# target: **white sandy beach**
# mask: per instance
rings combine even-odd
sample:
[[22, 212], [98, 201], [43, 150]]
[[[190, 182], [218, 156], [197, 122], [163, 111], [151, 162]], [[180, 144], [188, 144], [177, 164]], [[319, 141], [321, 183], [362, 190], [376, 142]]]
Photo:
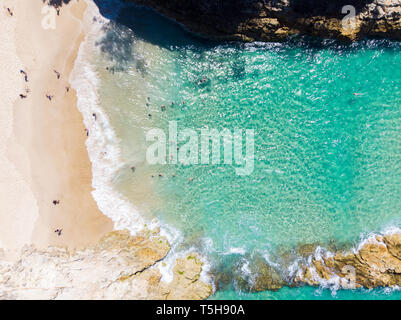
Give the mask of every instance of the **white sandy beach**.
[[[86, 135], [81, 115], [76, 107], [76, 93], [71, 89], [67, 92], [69, 75], [73, 67], [79, 45], [83, 39], [81, 18], [86, 7], [85, 1], [72, 1], [61, 9], [60, 15], [56, 17], [56, 28], [45, 30], [40, 23], [45, 16], [41, 11], [44, 5], [41, 0], [5, 0], [2, 4], [0, 15], [0, 36], [2, 59], [2, 67], [0, 71], [1, 91], [0, 142], [0, 200], [2, 207], [0, 214], [0, 247], [7, 250], [19, 249], [25, 244], [34, 244], [41, 247], [53, 245], [77, 248], [96, 243], [105, 233], [112, 230], [112, 222], [101, 213], [91, 195], [91, 166], [85, 146]], [[27, 73], [28, 83], [24, 79], [24, 75], [20, 73], [20, 68]], [[25, 94], [28, 98], [20, 99], [19, 94]], [[60, 236], [53, 231], [63, 229]], [[54, 70], [62, 74], [59, 80]], [[59, 200], [60, 204], [54, 205], [52, 200]], [[46, 95], [54, 96], [50, 102]], [[7, 8], [11, 9], [13, 16], [9, 14]]]

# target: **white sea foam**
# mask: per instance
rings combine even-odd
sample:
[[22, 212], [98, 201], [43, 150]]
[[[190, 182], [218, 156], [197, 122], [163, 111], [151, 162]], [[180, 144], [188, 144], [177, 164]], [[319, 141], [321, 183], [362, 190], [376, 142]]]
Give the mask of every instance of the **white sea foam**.
[[[85, 13], [84, 22], [86, 37], [79, 50], [77, 58], [70, 79], [71, 86], [77, 91], [78, 103], [78, 109], [82, 113], [85, 125], [88, 130], [89, 134], [86, 144], [92, 165], [92, 172], [93, 176], [92, 183], [94, 190], [92, 194], [102, 212], [113, 220], [116, 229], [128, 229], [134, 234], [144, 228], [146, 222], [135, 207], [112, 187], [112, 179], [118, 171], [123, 165], [120, 159], [120, 151], [118, 145], [119, 141], [111, 125], [107, 116], [99, 106], [98, 89], [100, 84], [99, 78], [93, 66], [87, 59], [94, 47], [94, 42], [101, 32], [102, 26], [108, 21], [100, 15], [97, 6], [91, 1], [87, 1], [88, 7]], [[92, 114], [96, 113], [96, 121]], [[151, 225], [156, 224], [152, 221]], [[96, 20], [92, 19], [96, 16]]]
[[244, 255], [246, 251], [245, 248], [241, 247], [234, 247], [230, 248], [226, 253], [223, 254], [235, 254]]
[[373, 232], [366, 234], [361, 235], [361, 237], [360, 242], [351, 250], [355, 253], [357, 253], [365, 244], [372, 243], [380, 244], [381, 245], [386, 246], [384, 242], [380, 240], [380, 236], [385, 236], [390, 234], [401, 233], [401, 229], [397, 226], [391, 226], [391, 225], [386, 227], [380, 232]]

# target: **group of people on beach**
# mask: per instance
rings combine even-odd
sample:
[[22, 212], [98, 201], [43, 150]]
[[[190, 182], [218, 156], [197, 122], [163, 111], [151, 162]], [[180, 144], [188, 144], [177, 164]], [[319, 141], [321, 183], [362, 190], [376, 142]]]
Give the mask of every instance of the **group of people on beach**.
[[[24, 80], [27, 84], [29, 82], [28, 77], [28, 75], [26, 71], [22, 69], [19, 70], [20, 74], [22, 74], [24, 78]], [[27, 93], [31, 92], [30, 91], [29, 88], [25, 88], [25, 93], [22, 93], [19, 95], [21, 99], [26, 99], [27, 97]], [[61, 73], [59, 72], [55, 69], [53, 69], [54, 74], [55, 73], [58, 80], [61, 78]], [[45, 94], [45, 97], [50, 101], [52, 101], [54, 95], [49, 94]], [[58, 236], [61, 236], [62, 232], [62, 229], [59, 228], [54, 231]], [[60, 204], [60, 200], [53, 200], [52, 202], [55, 206]], [[65, 88], [67, 93], [69, 92], [70, 88], [71, 87], [67, 86]], [[12, 12], [10, 10], [11, 14], [12, 16]]]
[[[27, 84], [29, 82], [28, 80], [28, 76], [26, 71], [22, 69], [20, 69], [20, 74], [23, 74], [24, 78], [24, 80]], [[19, 95], [21, 99], [25, 99], [27, 98], [27, 94], [30, 92], [29, 88], [26, 88], [24, 93], [19, 94]], [[45, 97], [51, 102], [54, 96], [54, 95], [49, 94], [45, 94]], [[61, 77], [61, 73], [54, 69], [53, 70], [56, 75], [57, 79], [60, 79]], [[70, 88], [71, 87], [67, 86], [65, 88], [67, 93], [69, 92]]]

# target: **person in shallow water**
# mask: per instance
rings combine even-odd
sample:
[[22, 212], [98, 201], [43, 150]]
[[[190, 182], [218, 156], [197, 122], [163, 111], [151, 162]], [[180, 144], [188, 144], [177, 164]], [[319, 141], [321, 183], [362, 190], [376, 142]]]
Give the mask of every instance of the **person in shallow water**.
[[207, 78], [205, 76], [202, 78], [203, 79], [198, 82], [199, 86], [200, 84], [204, 84], [207, 80]]

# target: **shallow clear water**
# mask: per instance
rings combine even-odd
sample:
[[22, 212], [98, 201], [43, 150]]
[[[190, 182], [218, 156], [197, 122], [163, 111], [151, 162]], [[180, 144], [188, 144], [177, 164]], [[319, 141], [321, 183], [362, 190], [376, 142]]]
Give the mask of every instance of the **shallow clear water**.
[[[103, 54], [95, 59], [101, 80], [100, 102], [117, 134], [125, 165], [114, 179], [115, 187], [150, 218], [154, 216], [180, 231], [184, 237], [182, 248], [194, 247], [207, 255], [217, 271], [257, 253], [274, 261], [277, 252], [307, 243], [355, 245], [367, 233], [380, 231], [392, 226], [401, 226], [401, 144], [400, 140], [401, 118], [401, 44], [385, 41], [364, 41], [347, 47], [328, 40], [297, 39], [284, 44], [221, 44], [204, 41], [191, 36], [170, 22], [147, 10], [130, 7], [118, 15], [100, 2], [101, 14], [114, 18], [117, 23], [110, 25], [105, 37], [97, 42]], [[235, 175], [235, 165], [171, 165], [151, 166], [145, 161], [146, 147], [145, 132], [153, 127], [168, 131], [168, 122], [175, 120], [179, 128], [255, 129], [255, 169], [249, 177]], [[254, 294], [240, 292], [230, 286], [215, 293], [215, 299], [331, 299], [400, 298], [400, 291], [338, 291], [334, 296], [331, 291], [312, 288], [285, 288], [279, 291]]]

